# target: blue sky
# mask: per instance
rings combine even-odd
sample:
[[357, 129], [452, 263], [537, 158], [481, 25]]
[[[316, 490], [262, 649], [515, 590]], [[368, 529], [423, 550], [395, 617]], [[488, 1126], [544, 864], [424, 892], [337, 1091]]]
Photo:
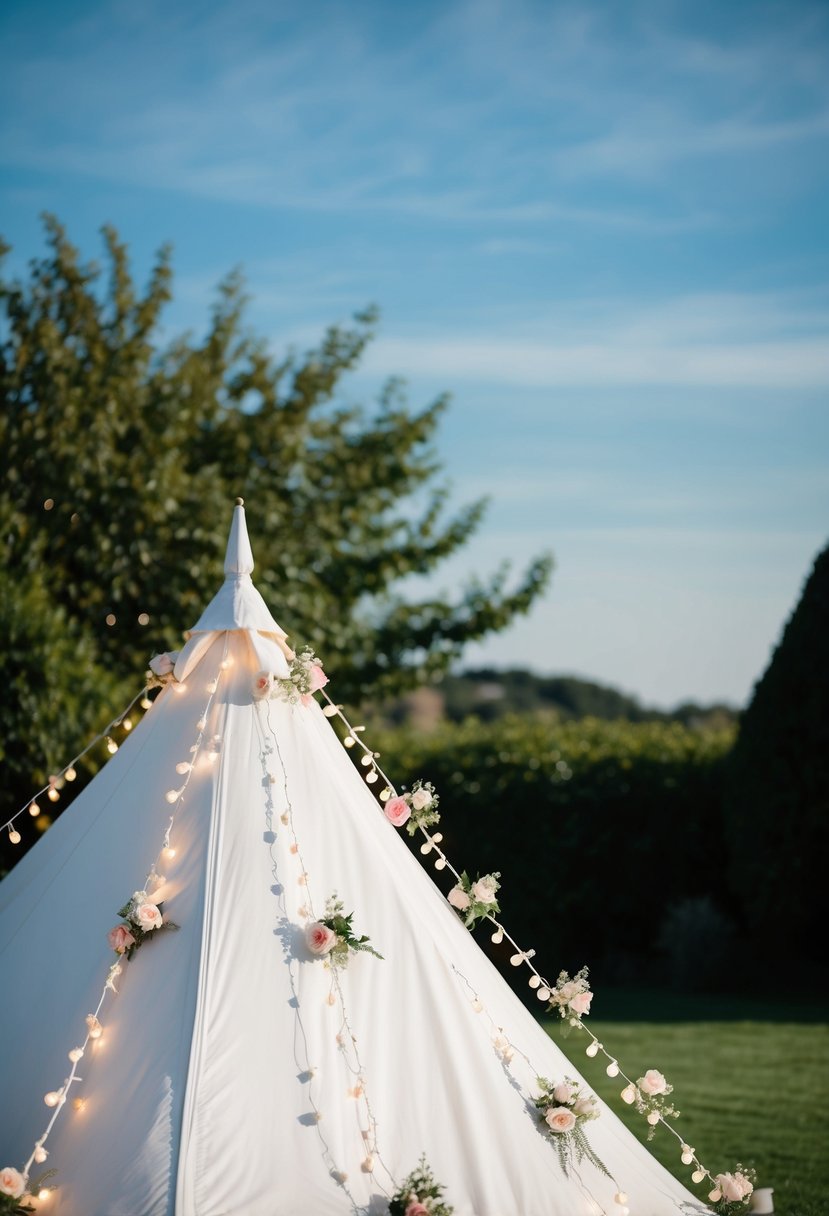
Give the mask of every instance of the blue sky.
[[140, 277], [162, 241], [174, 242], [177, 285], [167, 329], [203, 327], [217, 280], [235, 264], [244, 267], [253, 296], [250, 318], [277, 348], [311, 345], [324, 326], [373, 301], [383, 309], [382, 332], [347, 393], [369, 399], [384, 375], [403, 374], [416, 403], [448, 388], [454, 398], [439, 441], [456, 504], [486, 492], [493, 502], [479, 538], [437, 580], [450, 589], [469, 575], [552, 548], [558, 564], [551, 592], [528, 619], [468, 655], [471, 662], [520, 663], [607, 680], [661, 705], [689, 697], [744, 702], [828, 533], [829, 261], [826, 214], [829, 161], [829, 8], [823, 3], [687, 3], [369, 2], [101, 3], [31, 0], [5, 4], [0, 22], [0, 231], [14, 244], [13, 269], [43, 250], [38, 213], [56, 211], [87, 256], [98, 256], [100, 223], [111, 220], [129, 242]]

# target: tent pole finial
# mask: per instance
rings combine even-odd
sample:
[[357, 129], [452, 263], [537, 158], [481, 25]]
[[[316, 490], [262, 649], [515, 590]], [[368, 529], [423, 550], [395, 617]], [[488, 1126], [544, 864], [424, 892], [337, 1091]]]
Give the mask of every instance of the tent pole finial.
[[244, 499], [241, 497], [237, 497], [236, 500], [236, 505], [243, 506], [244, 504]]

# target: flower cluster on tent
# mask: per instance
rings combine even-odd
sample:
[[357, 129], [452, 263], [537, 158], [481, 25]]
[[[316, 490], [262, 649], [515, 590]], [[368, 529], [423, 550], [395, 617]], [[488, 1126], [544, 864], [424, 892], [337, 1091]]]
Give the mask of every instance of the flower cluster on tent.
[[[722, 1213], [745, 1210], [755, 1181], [749, 1169], [714, 1175], [670, 1124], [669, 1083], [653, 1068], [634, 1081], [585, 1024], [592, 998], [586, 969], [550, 983], [501, 922], [499, 873], [474, 878], [454, 867], [441, 845], [439, 795], [428, 780], [398, 792], [355, 726], [329, 696], [323, 663], [309, 646], [295, 653], [256, 589], [243, 507], [234, 510], [222, 587], [177, 652], [155, 657], [141, 702], [147, 713], [104, 768], [0, 886], [0, 969], [24, 980], [5, 991], [0, 1016], [4, 1085], [0, 1127], [1, 1159], [20, 1162], [0, 1170], [0, 1213], [47, 1210], [61, 1216], [333, 1216], [343, 1213], [402, 1216], [669, 1216], [710, 1210], [659, 1165], [581, 1078], [475, 944], [469, 929], [486, 922], [545, 1006], [625, 1083], [620, 1096], [676, 1138], [683, 1163]], [[421, 834], [421, 854], [456, 881], [445, 898], [396, 833]], [[333, 726], [336, 719], [361, 762], [352, 764]], [[33, 1169], [48, 1158], [58, 1175], [35, 1180]], [[70, 908], [73, 932], [64, 945], [58, 935]], [[120, 906], [121, 924], [111, 928], [111, 909]]]

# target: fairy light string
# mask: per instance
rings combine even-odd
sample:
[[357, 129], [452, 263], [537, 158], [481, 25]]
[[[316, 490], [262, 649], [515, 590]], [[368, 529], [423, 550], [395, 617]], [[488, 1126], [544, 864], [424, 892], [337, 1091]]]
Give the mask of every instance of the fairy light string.
[[[22, 1171], [27, 1184], [33, 1164], [42, 1164], [48, 1155], [45, 1145], [66, 1103], [72, 1087], [82, 1081], [77, 1068], [92, 1043], [96, 1045], [103, 1039], [104, 1027], [99, 1017], [107, 1000], [117, 994], [116, 979], [122, 974], [126, 959], [121, 955], [110, 967], [94, 1012], [86, 1016], [87, 1032], [80, 1045], [70, 1049], [68, 1056], [72, 1066], [61, 1086], [46, 1093], [43, 1100], [47, 1106], [54, 1109], [44, 1131], [36, 1141]], [[217, 677], [207, 683], [208, 700], [198, 721], [196, 741], [190, 750], [190, 760], [179, 762], [176, 770], [185, 778], [179, 789], [169, 791], [165, 798], [172, 806], [172, 812], [165, 831], [162, 845], [148, 871], [143, 889], [160, 887], [165, 880], [158, 874], [157, 863], [162, 856], [168, 861], [176, 857], [176, 850], [171, 844], [171, 833], [201, 753], [210, 713], [218, 687], [219, 677], [230, 665], [227, 655], [229, 635], [225, 634], [224, 652]], [[148, 687], [145, 687], [119, 716], [111, 721], [96, 739], [66, 766], [63, 772], [75, 764], [116, 725], [120, 723], [139, 698], [147, 699]], [[186, 682], [171, 681], [162, 689], [162, 695], [180, 695], [186, 691]]]
[[27, 810], [33, 817], [41, 812], [37, 800], [45, 794], [53, 803], [59, 799], [58, 782], [65, 781], [73, 782], [77, 776], [76, 765], [88, 755], [99, 743], [106, 741], [109, 755], [117, 753], [118, 746], [111, 737], [111, 731], [124, 724], [128, 714], [138, 702], [142, 701], [142, 707], [147, 708], [153, 703], [146, 698], [150, 686], [145, 686], [118, 715], [113, 718], [82, 750], [47, 780], [46, 784], [36, 791], [2, 826], [1, 830], [7, 832], [12, 844], [20, 844], [21, 835], [14, 825]]
[[[363, 1172], [371, 1174], [376, 1185], [390, 1198], [390, 1193], [377, 1176], [375, 1165], [379, 1162], [395, 1190], [397, 1185], [396, 1180], [384, 1162], [378, 1143], [377, 1130], [378, 1125], [371, 1103], [365, 1069], [348, 1015], [345, 997], [337, 966], [330, 964], [331, 982], [328, 999], [329, 1004], [339, 1003], [340, 1015], [340, 1027], [335, 1037], [344, 1064], [358, 1084], [351, 1087], [348, 1095], [357, 1101], [357, 1109], [362, 1101], [368, 1127], [364, 1130], [359, 1120], [361, 1134], [365, 1142], [367, 1155], [361, 1164]], [[280, 820], [288, 829], [291, 838], [290, 853], [296, 858], [299, 869], [298, 881], [305, 890], [305, 904], [299, 911], [313, 921], [317, 920], [307, 869], [296, 830], [293, 805], [289, 791], [287, 770], [271, 718], [271, 701], [264, 702], [266, 728], [272, 740], [282, 773], [285, 808]], [[348, 1175], [342, 1171], [333, 1171], [336, 1180], [345, 1187]], [[316, 1103], [312, 1102], [315, 1112], [319, 1113]], [[353, 1053], [353, 1059], [349, 1059], [349, 1052]], [[309, 1088], [313, 1077], [309, 1077]]]
[[[363, 753], [359, 765], [366, 769], [365, 780], [372, 785], [380, 778], [386, 783], [379, 796], [382, 803], [397, 795], [397, 789], [378, 762], [379, 753], [373, 751], [360, 737], [364, 730], [362, 726], [353, 726], [339, 705], [322, 688], [321, 693], [327, 704], [322, 710], [327, 718], [340, 718], [347, 731], [343, 742], [350, 750], [357, 746]], [[500, 920], [486, 912], [480, 919], [489, 921], [495, 929], [491, 939], [496, 945], [506, 940], [514, 950], [509, 962], [514, 966], [526, 965], [531, 973], [529, 983], [540, 1000], [547, 1001], [555, 990], [555, 985], [545, 978], [533, 962], [535, 950], [522, 948]], [[637, 1083], [622, 1069], [617, 1057], [610, 1054], [593, 1031], [579, 1017], [574, 1019], [574, 1025], [592, 1040], [585, 1053], [592, 1059], [601, 1054], [607, 1062], [606, 1072], [609, 1077], [621, 1077], [626, 1083], [622, 1096], [626, 1103], [633, 1104], [640, 1091]], [[645, 1117], [650, 1127], [663, 1126], [674, 1136], [681, 1147], [682, 1164], [694, 1167], [690, 1179], [698, 1185], [708, 1179], [716, 1190], [718, 1186], [715, 1176], [700, 1160], [695, 1151], [659, 1111], [650, 1111]], [[422, 855], [436, 854], [435, 868], [439, 870], [447, 869], [459, 883], [462, 877], [441, 846], [442, 834], [428, 830], [418, 823], [417, 829], [425, 840], [420, 849]], [[708, 1195], [714, 1203], [719, 1198]]]

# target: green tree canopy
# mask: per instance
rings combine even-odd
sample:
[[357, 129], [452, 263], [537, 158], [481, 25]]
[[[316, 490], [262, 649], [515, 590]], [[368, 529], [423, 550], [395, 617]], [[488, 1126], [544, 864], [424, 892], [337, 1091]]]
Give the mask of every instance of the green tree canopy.
[[[113, 228], [104, 228], [105, 270], [83, 262], [56, 219], [46, 217], [46, 256], [32, 261], [26, 282], [0, 276], [0, 447], [4, 469], [0, 507], [6, 563], [21, 594], [32, 579], [50, 597], [54, 619], [95, 656], [95, 663], [136, 685], [152, 651], [175, 646], [217, 589], [231, 505], [242, 494], [250, 507], [259, 586], [280, 622], [295, 639], [311, 642], [324, 657], [343, 700], [395, 692], [447, 668], [469, 642], [503, 628], [531, 605], [547, 583], [552, 562], [540, 556], [511, 588], [506, 568], [447, 597], [403, 595], [399, 586], [406, 576], [430, 574], [468, 541], [483, 517], [483, 500], [447, 515], [447, 495], [433, 441], [447, 401], [443, 396], [422, 409], [410, 407], [400, 381], [389, 381], [369, 408], [349, 402], [342, 381], [357, 365], [377, 326], [373, 310], [356, 315], [350, 325], [330, 327], [315, 350], [276, 357], [246, 325], [243, 283], [234, 273], [220, 285], [205, 337], [160, 338], [161, 315], [173, 292], [170, 251], [160, 251], [143, 292], [133, 281], [126, 247]], [[73, 695], [64, 663], [51, 667], [43, 648], [43, 689], [58, 717]], [[26, 711], [6, 719], [5, 748], [31, 757], [32, 772], [42, 765], [39, 739], [33, 755]], [[78, 722], [63, 727], [68, 747], [78, 741]]]
[[764, 941], [770, 954], [778, 950], [791, 957], [822, 959], [824, 934], [822, 900], [829, 832], [829, 545], [818, 554], [798, 604], [744, 714], [735, 748], [728, 764], [727, 812], [732, 860], [728, 871], [738, 902], [744, 908], [754, 934]]

